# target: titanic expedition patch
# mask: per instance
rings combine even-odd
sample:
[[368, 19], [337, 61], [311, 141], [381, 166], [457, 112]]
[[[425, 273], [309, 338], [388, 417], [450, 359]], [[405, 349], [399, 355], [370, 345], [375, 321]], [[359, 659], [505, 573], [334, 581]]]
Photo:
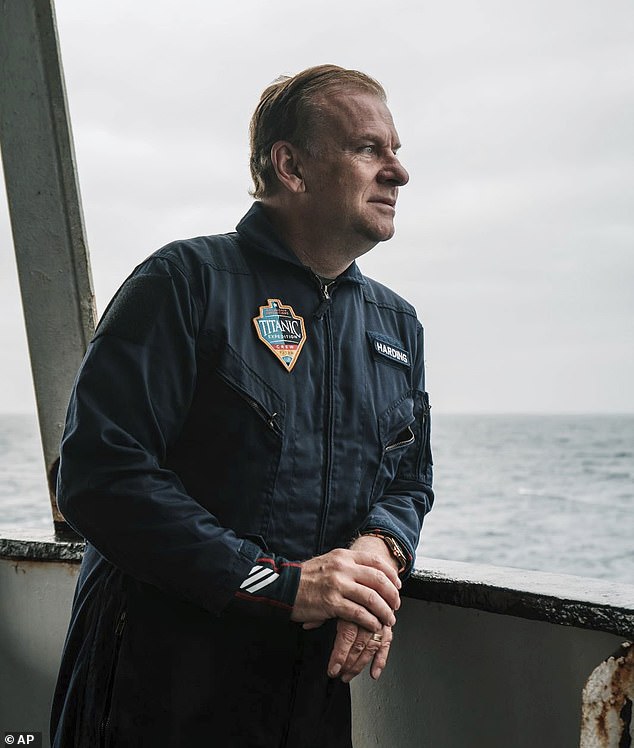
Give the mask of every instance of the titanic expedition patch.
[[306, 332], [303, 318], [295, 313], [291, 305], [284, 305], [280, 299], [267, 299], [268, 304], [259, 307], [260, 314], [252, 319], [259, 339], [270, 349], [287, 371], [291, 371], [297, 362], [301, 350], [306, 340]]

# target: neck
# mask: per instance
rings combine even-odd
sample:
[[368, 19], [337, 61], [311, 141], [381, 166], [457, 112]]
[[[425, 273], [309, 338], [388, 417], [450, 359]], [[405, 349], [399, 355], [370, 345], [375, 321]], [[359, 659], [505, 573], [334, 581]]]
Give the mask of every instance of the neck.
[[320, 227], [324, 222], [319, 225], [307, 219], [299, 211], [284, 210], [268, 202], [263, 201], [267, 214], [277, 233], [303, 264], [311, 269], [315, 274], [324, 278], [336, 278], [350, 266], [356, 258], [371, 248], [354, 248], [331, 233], [326, 225], [325, 230]]
[[322, 278], [333, 279], [342, 274], [354, 261], [354, 257], [350, 258], [343, 258], [336, 252], [332, 252], [332, 247], [324, 246], [319, 246], [314, 243], [309, 241], [303, 242], [301, 237], [297, 237], [295, 240], [287, 238], [290, 247], [302, 263], [313, 271], [317, 275]]

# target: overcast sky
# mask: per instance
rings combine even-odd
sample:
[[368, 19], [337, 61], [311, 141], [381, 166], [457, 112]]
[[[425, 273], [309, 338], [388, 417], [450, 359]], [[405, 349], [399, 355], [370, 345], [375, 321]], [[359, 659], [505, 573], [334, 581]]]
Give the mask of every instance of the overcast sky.
[[[385, 86], [403, 145], [401, 156], [412, 177], [399, 199], [396, 237], [359, 261], [363, 271], [394, 288], [415, 304], [426, 329], [428, 385], [437, 412], [634, 412], [634, 4], [629, 0], [422, 0], [399, 2], [240, 0], [220, 4], [208, 0], [144, 1], [57, 0], [56, 8], [89, 244], [99, 311], [138, 260], [172, 239], [231, 230], [250, 205], [247, 142], [248, 120], [263, 88], [277, 76], [327, 61], [360, 69], [377, 77]], [[0, 344], [3, 354], [0, 412], [32, 410], [34, 405], [5, 195], [0, 198]]]

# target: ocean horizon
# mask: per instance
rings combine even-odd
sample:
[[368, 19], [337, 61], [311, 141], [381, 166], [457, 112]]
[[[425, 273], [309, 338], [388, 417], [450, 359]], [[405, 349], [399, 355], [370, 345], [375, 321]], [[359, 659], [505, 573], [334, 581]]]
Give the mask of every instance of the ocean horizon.
[[[433, 510], [426, 519], [418, 552], [422, 556], [578, 575], [631, 584], [634, 577], [634, 539], [631, 516], [634, 505], [634, 414], [476, 414], [434, 413], [432, 423], [436, 501]], [[0, 531], [53, 528], [36, 417], [34, 413], [0, 414]]]

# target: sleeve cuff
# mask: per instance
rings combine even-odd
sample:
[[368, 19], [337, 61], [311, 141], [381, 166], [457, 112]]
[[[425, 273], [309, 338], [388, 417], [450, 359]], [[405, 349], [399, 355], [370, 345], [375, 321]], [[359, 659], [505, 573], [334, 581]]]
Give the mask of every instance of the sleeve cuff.
[[301, 563], [289, 561], [279, 556], [267, 553], [261, 553], [255, 560], [251, 569], [234, 595], [226, 611], [269, 618], [289, 619], [293, 608], [301, 574]]

